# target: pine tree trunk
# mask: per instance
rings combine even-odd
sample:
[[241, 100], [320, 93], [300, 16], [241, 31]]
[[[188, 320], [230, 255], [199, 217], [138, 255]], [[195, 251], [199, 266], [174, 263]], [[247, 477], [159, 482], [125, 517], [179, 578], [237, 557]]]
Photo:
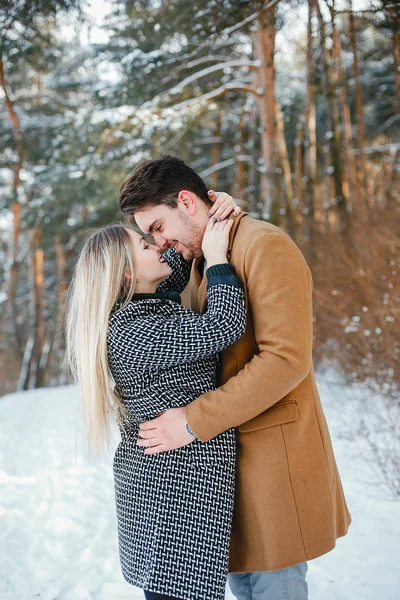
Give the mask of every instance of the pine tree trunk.
[[56, 323], [54, 333], [54, 341], [50, 358], [51, 362], [47, 370], [50, 377], [53, 372], [58, 382], [62, 384], [67, 382], [67, 375], [64, 370], [63, 365], [63, 361], [65, 348], [64, 343], [64, 339], [62, 334], [65, 326], [67, 285], [66, 280], [65, 266], [66, 262], [60, 235], [55, 235], [55, 244], [57, 264], [58, 282], [58, 305]]
[[365, 189], [366, 173], [366, 166], [365, 143], [366, 137], [365, 126], [364, 107], [359, 68], [357, 46], [355, 21], [352, 9], [352, 0], [349, 0], [349, 33], [350, 41], [353, 57], [353, 65], [355, 90], [356, 112], [357, 136], [357, 147], [359, 151], [360, 161], [359, 175], [362, 188]]
[[396, 104], [396, 110], [398, 118], [398, 125], [400, 128], [400, 75], [399, 52], [399, 15], [395, 13], [394, 21], [394, 25], [392, 45], [393, 53], [393, 60], [395, 75], [395, 82]]
[[[18, 159], [14, 169], [12, 188], [12, 202], [11, 209], [13, 213], [13, 224], [12, 247], [10, 253], [11, 259], [8, 273], [6, 275], [6, 282], [3, 291], [5, 300], [1, 308], [0, 317], [0, 331], [4, 332], [10, 306], [12, 313], [12, 322], [16, 323], [15, 306], [15, 292], [19, 266], [18, 259], [20, 235], [20, 208], [19, 195], [21, 183], [20, 174], [23, 166], [24, 156], [24, 148], [20, 122], [12, 101], [8, 93], [5, 75], [3, 58], [0, 55], [0, 86], [3, 91], [4, 101], [8, 116], [11, 122], [14, 137], [18, 156]], [[21, 348], [18, 349], [21, 354]]]
[[[211, 163], [213, 166], [217, 165], [220, 161], [221, 145], [221, 141], [220, 137], [221, 133], [221, 117], [218, 113], [216, 120], [215, 140], [212, 147], [212, 154]], [[210, 181], [211, 189], [217, 190], [218, 184], [218, 169], [212, 173], [210, 177]]]
[[286, 202], [285, 207], [287, 230], [292, 239], [295, 239], [295, 227], [293, 209], [294, 191], [293, 193], [292, 175], [288, 152], [284, 131], [284, 122], [282, 110], [279, 102], [276, 102], [276, 113], [277, 135], [277, 146], [280, 163], [282, 167], [285, 185], [286, 197]]
[[41, 247], [41, 239], [40, 230], [37, 226], [33, 233], [30, 248], [31, 272], [30, 331], [23, 358], [20, 376], [18, 384], [18, 391], [38, 387], [43, 384], [42, 374], [40, 368], [40, 361], [45, 341], [44, 298], [44, 289], [43, 285], [44, 281], [44, 259], [43, 250]]
[[329, 173], [330, 171], [330, 149], [327, 143], [322, 147], [323, 157], [324, 170], [323, 189], [322, 196], [323, 218], [323, 229], [324, 233], [328, 233], [330, 228], [330, 221], [331, 199], [332, 194], [331, 189], [332, 179]]
[[14, 304], [18, 265], [19, 240], [20, 238], [20, 205], [17, 203], [13, 203], [11, 207], [13, 214], [13, 232], [10, 264], [5, 279], [2, 291], [2, 295], [4, 298], [3, 304], [1, 305], [0, 324], [0, 331], [4, 333], [6, 329], [7, 315], [9, 306]]
[[296, 139], [294, 143], [295, 147], [294, 167], [295, 187], [295, 195], [294, 204], [297, 216], [297, 225], [302, 225], [303, 193], [303, 148], [304, 126], [304, 119], [302, 118], [296, 127], [297, 132], [296, 135]]
[[328, 5], [331, 16], [333, 51], [333, 60], [337, 73], [337, 84], [339, 92], [339, 97], [342, 114], [343, 124], [343, 139], [345, 151], [347, 176], [349, 191], [349, 197], [351, 204], [352, 211], [358, 211], [365, 219], [368, 213], [365, 209], [363, 198], [360, 193], [357, 177], [356, 164], [353, 152], [351, 114], [347, 96], [346, 79], [342, 62], [342, 51], [339, 33], [336, 26], [334, 5], [332, 6]]
[[259, 78], [262, 89], [262, 93], [259, 99], [260, 122], [262, 130], [261, 139], [261, 150], [264, 166], [264, 172], [260, 178], [261, 198], [264, 207], [263, 218], [269, 218], [276, 212], [275, 167], [276, 114], [275, 109], [275, 67], [274, 63], [276, 24], [276, 10], [275, 6], [266, 11], [261, 11], [258, 23], [258, 30], [253, 33], [254, 53], [261, 63], [259, 70]]
[[331, 68], [330, 69], [331, 59], [329, 50], [326, 43], [326, 34], [325, 23], [320, 8], [318, 0], [316, 0], [317, 15], [320, 27], [320, 40], [323, 65], [323, 83], [325, 92], [327, 99], [331, 130], [330, 133], [330, 144], [332, 177], [334, 185], [335, 201], [338, 211], [340, 231], [345, 232], [348, 228], [348, 216], [346, 203], [347, 199], [344, 194], [343, 187], [343, 173], [341, 157], [341, 143], [340, 126], [338, 110], [336, 102], [335, 93], [332, 83]]
[[256, 167], [259, 154], [259, 139], [258, 128], [259, 124], [258, 113], [258, 107], [256, 102], [254, 102], [251, 107], [250, 113], [249, 134], [250, 153], [253, 159], [250, 167], [248, 179], [249, 184], [247, 192], [247, 210], [253, 217], [258, 216], [259, 212], [258, 208], [259, 188], [258, 184], [259, 182], [258, 172]]
[[245, 195], [245, 189], [244, 176], [245, 174], [244, 163], [241, 159], [243, 154], [244, 140], [245, 109], [243, 108], [239, 121], [235, 144], [235, 155], [236, 159], [235, 166], [235, 181], [233, 187], [233, 191], [234, 197], [239, 199], [241, 202], [241, 207], [247, 211], [248, 205], [248, 201]]
[[314, 54], [312, 23], [312, 18], [315, 11], [315, 0], [309, 0], [308, 5], [307, 46], [307, 98], [305, 126], [304, 136], [305, 140], [305, 171], [306, 181], [303, 214], [303, 237], [305, 244], [304, 250], [308, 261], [312, 263], [313, 231], [313, 225], [315, 206], [315, 192], [317, 168], [316, 137], [316, 118], [315, 95]]

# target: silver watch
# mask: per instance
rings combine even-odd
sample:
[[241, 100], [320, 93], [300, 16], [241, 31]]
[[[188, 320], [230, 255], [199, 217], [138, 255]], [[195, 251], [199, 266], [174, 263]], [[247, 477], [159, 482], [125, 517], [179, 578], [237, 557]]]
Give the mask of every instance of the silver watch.
[[196, 437], [195, 433], [193, 432], [188, 423], [186, 423], [186, 430], [191, 436]]

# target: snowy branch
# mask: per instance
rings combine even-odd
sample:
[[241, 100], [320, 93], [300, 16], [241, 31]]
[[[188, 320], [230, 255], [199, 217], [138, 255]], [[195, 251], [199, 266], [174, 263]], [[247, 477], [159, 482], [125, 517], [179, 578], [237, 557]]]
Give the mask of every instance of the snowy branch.
[[254, 156], [250, 155], [242, 155], [239, 157], [234, 157], [220, 162], [200, 172], [200, 177], [206, 177], [210, 175], [215, 172], [222, 170], [225, 168], [233, 166], [237, 163], [235, 162], [253, 163], [254, 168], [258, 171], [262, 172], [261, 168], [254, 164]]
[[260, 12], [263, 12], [271, 9], [278, 4], [282, 0], [272, 0], [259, 11], [256, 12], [240, 22], [217, 33], [208, 37], [207, 41], [197, 47], [196, 50], [191, 53], [185, 57], [185, 60], [189, 60], [193, 58], [199, 54], [203, 50], [210, 46], [220, 37], [228, 37], [233, 33], [239, 30], [244, 26], [256, 20], [260, 16]]
[[394, 4], [383, 6], [377, 8], [365, 9], [353, 10], [355, 9], [341, 9], [337, 10], [330, 6], [335, 13], [336, 14], [349, 14], [351, 13], [355, 15], [364, 14], [376, 14], [385, 12], [385, 11], [398, 8], [398, 5]]
[[[395, 143], [390, 143], [381, 145], [366, 147], [363, 151], [367, 154], [372, 154], [376, 152], [385, 152], [389, 151], [389, 152], [393, 153], [397, 150], [400, 149], [400, 143], [397, 143], [393, 142]], [[352, 152], [355, 156], [360, 154], [360, 150], [356, 149], [353, 149]]]
[[174, 110], [180, 110], [183, 108], [204, 102], [218, 97], [230, 91], [242, 91], [249, 92], [257, 96], [261, 96], [260, 95], [257, 90], [252, 86], [239, 82], [231, 82], [201, 96], [189, 99], [169, 107], [167, 108]]
[[168, 83], [172, 77], [177, 76], [181, 71], [190, 69], [198, 66], [205, 63], [212, 62], [224, 62], [222, 61], [229, 62], [229, 57], [221, 55], [219, 56], [210, 56], [202, 57], [198, 58], [178, 66], [172, 74], [171, 73], [165, 78], [161, 80], [161, 83]]
[[257, 61], [239, 60], [234, 60], [223, 63], [218, 63], [217, 65], [213, 65], [195, 73], [189, 76], [174, 87], [170, 90], [165, 92], [167, 94], [172, 94], [181, 92], [184, 87], [190, 83], [210, 74], [226, 68], [235, 67], [242, 67], [257, 68], [259, 65]]
[[278, 4], [282, 0], [273, 0], [269, 3], [264, 7], [263, 7], [261, 11], [254, 13], [242, 21], [220, 32], [224, 35], [229, 35], [234, 32], [240, 29], [245, 25], [254, 21], [260, 16], [260, 12], [264, 12], [272, 8]]

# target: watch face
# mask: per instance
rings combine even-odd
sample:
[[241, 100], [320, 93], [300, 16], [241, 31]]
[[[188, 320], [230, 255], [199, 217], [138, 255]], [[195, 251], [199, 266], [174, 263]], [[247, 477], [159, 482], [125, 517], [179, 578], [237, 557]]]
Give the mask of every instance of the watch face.
[[186, 429], [189, 434], [195, 437], [195, 435], [193, 431], [191, 429], [188, 423], [186, 423]]

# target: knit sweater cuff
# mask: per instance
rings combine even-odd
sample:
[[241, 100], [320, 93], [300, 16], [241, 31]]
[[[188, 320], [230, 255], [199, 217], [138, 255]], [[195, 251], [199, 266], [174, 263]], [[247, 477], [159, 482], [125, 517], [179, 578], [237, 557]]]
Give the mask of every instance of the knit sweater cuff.
[[221, 284], [229, 285], [234, 287], [243, 288], [243, 284], [241, 280], [236, 276], [234, 267], [228, 263], [222, 263], [224, 264], [215, 265], [207, 269], [206, 273], [207, 275], [208, 283], [207, 287], [208, 289], [216, 285]]
[[224, 263], [220, 264], [214, 265], [208, 268], [206, 272], [208, 278], [214, 275], [222, 275], [235, 274], [235, 270], [233, 266], [229, 263]]

